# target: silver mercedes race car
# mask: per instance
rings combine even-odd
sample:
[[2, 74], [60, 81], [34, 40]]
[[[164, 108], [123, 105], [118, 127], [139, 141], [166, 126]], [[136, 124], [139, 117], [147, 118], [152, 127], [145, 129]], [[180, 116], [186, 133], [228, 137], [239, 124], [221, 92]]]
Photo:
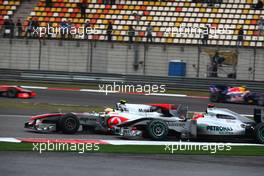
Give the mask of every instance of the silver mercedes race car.
[[254, 119], [247, 118], [230, 110], [216, 107], [210, 105], [207, 109], [205, 113], [194, 113], [193, 118], [188, 118], [188, 109], [186, 105], [158, 104], [123, 104], [118, 103], [116, 109], [107, 108], [104, 112], [98, 113], [94, 112], [80, 113], [54, 113], [32, 116], [29, 121], [25, 123], [25, 128], [29, 128], [39, 132], [60, 132], [68, 134], [73, 134], [77, 132], [81, 125], [83, 130], [88, 130], [113, 133], [125, 137], [148, 137], [154, 140], [164, 140], [170, 136], [175, 136], [179, 139], [210, 139], [208, 138], [217, 139], [232, 139], [236, 138], [243, 139], [256, 140], [260, 143], [264, 143], [264, 115], [263, 110], [256, 109], [254, 113]]
[[254, 110], [254, 120], [243, 116], [228, 109], [214, 107], [214, 105], [209, 105], [205, 113], [194, 113], [193, 118], [187, 118], [187, 108], [182, 105], [176, 106], [172, 106], [167, 110], [166, 116], [161, 117], [143, 117], [130, 119], [122, 123], [118, 124], [116, 129], [116, 133], [124, 137], [134, 137], [139, 136], [148, 137], [154, 140], [164, 140], [171, 136], [175, 136], [179, 139], [186, 139], [190, 140], [195, 139], [219, 139], [223, 140], [230, 139], [239, 139], [248, 140], [260, 143], [264, 143], [264, 121], [263, 110], [258, 109]]

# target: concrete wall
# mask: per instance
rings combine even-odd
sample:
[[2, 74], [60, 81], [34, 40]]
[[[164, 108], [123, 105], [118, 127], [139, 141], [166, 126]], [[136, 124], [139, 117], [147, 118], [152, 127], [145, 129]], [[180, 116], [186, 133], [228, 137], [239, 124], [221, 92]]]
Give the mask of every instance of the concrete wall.
[[[125, 43], [118, 43], [96, 42], [94, 46], [90, 42], [84, 41], [69, 41], [47, 40], [45, 42], [37, 40], [28, 40], [28, 42], [24, 39], [15, 39], [10, 42], [10, 40], [1, 38], [0, 41], [0, 68], [25, 69], [62, 71], [83, 72], [105, 73], [136, 74], [140, 75], [145, 74], [147, 75], [168, 76], [168, 64], [170, 60], [181, 60], [185, 62], [187, 66], [186, 71], [186, 77], [207, 77], [207, 67], [210, 61], [208, 54], [204, 52], [199, 53], [198, 46], [153, 45], [151, 44], [147, 46], [143, 44], [138, 45], [139, 57], [139, 65], [137, 70], [134, 69], [135, 50], [135, 46]], [[237, 79], [250, 80], [259, 80], [264, 81], [264, 49], [244, 48], [239, 48], [238, 53]], [[226, 50], [234, 50], [234, 48], [228, 48], [220, 47], [217, 49]], [[224, 72], [218, 74], [221, 76], [227, 76]], [[212, 47], [205, 47], [207, 48], [216, 49]], [[198, 58], [200, 59], [198, 63]]]
[[264, 81], [264, 53], [263, 49], [257, 49], [256, 51], [256, 55], [255, 70], [255, 80]]
[[0, 67], [3, 68], [24, 69], [38, 69], [38, 63], [39, 53], [37, 48], [39, 48], [39, 43], [37, 42], [32, 42], [27, 45], [26, 45], [24, 40], [13, 40], [11, 45], [8, 39], [0, 39]]

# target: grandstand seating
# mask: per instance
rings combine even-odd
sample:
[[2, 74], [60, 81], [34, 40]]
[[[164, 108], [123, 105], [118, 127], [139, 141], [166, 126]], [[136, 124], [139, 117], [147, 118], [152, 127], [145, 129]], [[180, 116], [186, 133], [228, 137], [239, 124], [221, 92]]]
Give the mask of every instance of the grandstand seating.
[[14, 13], [20, 4], [21, 2], [21, 0], [0, 0], [0, 26], [3, 25], [5, 19], [9, 19]]
[[[203, 28], [207, 24], [217, 28], [230, 28], [227, 33], [215, 36], [211, 34], [209, 36], [208, 44], [216, 45], [235, 46], [236, 44], [238, 29], [242, 26], [245, 31], [243, 46], [252, 46], [263, 47], [264, 37], [259, 35], [257, 23], [261, 16], [264, 16], [264, 10], [251, 10], [252, 0], [229, 0], [213, 7], [207, 7], [207, 4], [199, 3], [193, 3], [192, 0], [153, 1], [131, 0], [119, 0], [116, 5], [107, 5], [103, 4], [103, 0], [87, 0], [88, 4], [86, 11], [87, 17], [93, 26], [99, 30], [99, 34], [89, 35], [89, 39], [100, 40], [106, 40], [106, 29], [109, 19], [113, 22], [114, 31], [113, 36], [113, 41], [128, 41], [127, 33], [129, 25], [133, 25], [138, 33], [137, 41], [146, 42], [146, 32], [147, 24], [150, 22], [153, 27], [154, 42], [161, 43], [170, 43], [197, 44], [201, 43], [201, 35], [197, 35], [193, 34], [183, 35], [179, 33], [175, 35], [171, 35], [166, 32], [169, 28], [178, 28], [185, 26], [192, 28]], [[30, 15], [40, 21], [40, 26], [46, 26], [50, 21], [54, 27], [59, 26], [62, 20], [69, 20], [78, 28], [84, 25], [86, 19], [82, 18], [77, 4], [81, 0], [53, 0], [53, 7], [49, 8], [45, 7], [45, 0], [40, 0], [37, 5], [33, 10]], [[135, 13], [141, 16], [139, 22], [135, 18]], [[17, 7], [10, 4], [9, 9]], [[81, 36], [76, 35], [75, 38], [80, 38]], [[18, 3], [20, 1], [8, 1]], [[59, 37], [57, 34], [52, 37]], [[27, 25], [27, 20], [24, 24]]]

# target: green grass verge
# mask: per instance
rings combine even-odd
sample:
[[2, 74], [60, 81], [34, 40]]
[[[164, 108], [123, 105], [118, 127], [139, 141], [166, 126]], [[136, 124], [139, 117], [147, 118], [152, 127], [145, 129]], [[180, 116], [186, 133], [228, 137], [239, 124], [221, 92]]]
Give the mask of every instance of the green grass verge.
[[[209, 151], [201, 150], [190, 150], [178, 151], [174, 150], [174, 152], [169, 151], [165, 151], [165, 146], [141, 145], [98, 145], [98, 150], [92, 150], [96, 147], [87, 149], [89, 150], [82, 149], [86, 147], [79, 146], [79, 148], [75, 150], [49, 150], [51, 151], [43, 150], [41, 153], [50, 152], [68, 152], [87, 153], [91, 152], [96, 153], [107, 153], [140, 154], [175, 154], [198, 155], [219, 155], [240, 156], [264, 156], [264, 147], [260, 146], [232, 146], [231, 150], [229, 151], [222, 150], [222, 151], [217, 150], [218, 151], [214, 152], [215, 150], [207, 150]], [[0, 151], [29, 151], [40, 153], [37, 149], [33, 150], [34, 147], [32, 143], [16, 143], [4, 142], [0, 142]]]
[[44, 82], [40, 82], [22, 81], [6, 81], [0, 80], [0, 84], [11, 85], [17, 85], [35, 86], [48, 87], [65, 88], [72, 88], [91, 89], [98, 89], [98, 85], [93, 83], [58, 83]]
[[13, 110], [14, 109], [18, 109], [25, 110], [23, 109], [32, 110], [42, 110], [52, 112], [59, 112], [57, 111], [66, 112], [91, 112], [93, 111], [98, 112], [102, 112], [104, 108], [105, 107], [99, 106], [86, 106], [76, 105], [62, 104], [58, 104], [40, 103], [33, 103], [26, 100], [23, 100], [21, 103], [20, 101], [18, 102], [12, 99], [7, 99], [4, 101], [0, 101], [0, 109], [10, 109], [11, 106]]
[[[103, 112], [105, 107], [99, 106], [90, 106], [78, 105], [62, 104], [58, 104], [40, 103], [35, 103], [29, 102], [25, 100], [21, 102], [18, 102], [8, 99], [5, 101], [0, 101], [0, 109], [10, 109], [10, 107], [17, 109], [24, 110], [24, 109], [31, 110], [37, 110], [51, 112], [93, 112]], [[193, 117], [193, 113], [188, 113], [188, 118], [192, 118]]]
[[[99, 86], [98, 84], [90, 83], [62, 83], [38, 82], [20, 81], [6, 81], [0, 80], [0, 84], [14, 85], [18, 85], [37, 86], [47, 87], [66, 88], [75, 88], [88, 89], [92, 89], [99, 90]], [[166, 92], [164, 93], [177, 94], [183, 94], [191, 96], [209, 96], [209, 91], [200, 91], [189, 89], [166, 89]]]

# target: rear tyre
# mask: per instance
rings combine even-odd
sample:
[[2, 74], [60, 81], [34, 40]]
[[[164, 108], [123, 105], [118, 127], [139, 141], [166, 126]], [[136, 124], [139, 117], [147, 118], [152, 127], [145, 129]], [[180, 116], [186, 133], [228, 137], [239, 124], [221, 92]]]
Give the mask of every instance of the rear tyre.
[[253, 96], [246, 96], [245, 99], [244, 99], [247, 104], [256, 104], [257, 102], [251, 97]]
[[17, 97], [18, 91], [16, 89], [12, 88], [8, 90], [7, 93], [7, 97], [12, 98], [13, 98]]
[[262, 106], [264, 106], [264, 97], [263, 99], [259, 99], [257, 102], [257, 105]]
[[255, 132], [256, 138], [259, 143], [264, 144], [264, 123], [261, 123], [257, 124], [257, 125], [255, 129]]
[[217, 93], [212, 93], [210, 96], [210, 101], [213, 102], [219, 102], [220, 100], [220, 95]]
[[60, 120], [59, 123], [59, 127], [62, 132], [62, 133], [67, 134], [73, 134], [77, 132], [79, 128], [80, 125], [79, 120], [74, 114], [68, 114], [64, 115]]
[[148, 133], [151, 139], [156, 140], [165, 140], [167, 138], [169, 130], [168, 131], [168, 127], [167, 125], [164, 121], [160, 120], [153, 120], [148, 124], [147, 129]]

